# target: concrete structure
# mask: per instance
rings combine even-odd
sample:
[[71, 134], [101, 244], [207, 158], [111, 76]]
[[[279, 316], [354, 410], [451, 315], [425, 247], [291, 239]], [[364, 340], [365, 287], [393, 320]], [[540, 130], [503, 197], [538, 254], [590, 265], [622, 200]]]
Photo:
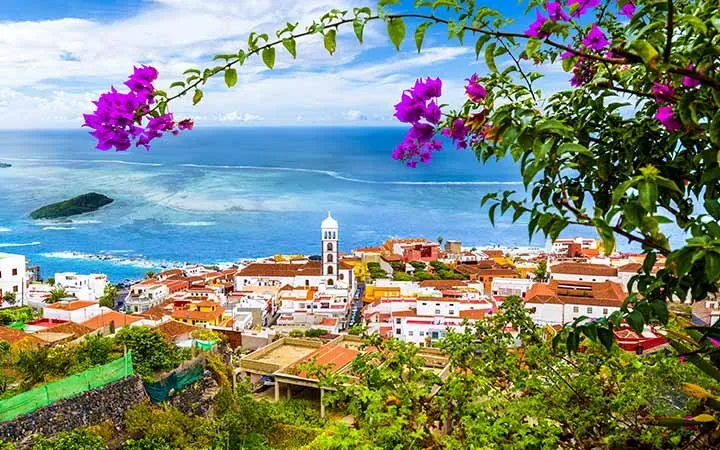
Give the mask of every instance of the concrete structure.
[[526, 294], [533, 284], [533, 281], [528, 279], [500, 278], [495, 278], [491, 283], [491, 291], [493, 296], [498, 297], [518, 296], [524, 299]]
[[332, 217], [329, 211], [328, 216], [321, 224], [321, 236], [322, 274], [325, 279], [325, 283], [328, 287], [337, 285], [339, 270], [338, 245], [339, 238], [338, 233], [338, 223]]
[[69, 321], [77, 323], [82, 323], [102, 313], [101, 308], [98, 303], [94, 301], [80, 300], [67, 301], [63, 300], [43, 307], [43, 317], [47, 319], [56, 319]]
[[17, 302], [21, 300], [25, 297], [25, 292], [28, 285], [26, 270], [26, 260], [25, 256], [21, 255], [6, 253], [0, 253], [0, 301], [4, 294], [10, 292], [15, 293]]
[[232, 311], [233, 321], [237, 315], [243, 315], [249, 312], [251, 319], [251, 323], [250, 327], [263, 327], [271, 325], [275, 315], [276, 294], [273, 292], [257, 293], [251, 292], [237, 292], [229, 296], [225, 306]]
[[595, 239], [584, 238], [580, 237], [573, 237], [575, 238], [558, 239], [554, 241], [552, 245], [552, 249], [553, 253], [561, 254], [566, 255], [573, 244], [578, 245], [580, 249], [591, 249], [596, 250], [599, 248], [598, 243]]
[[534, 321], [541, 325], [565, 324], [583, 316], [590, 318], [606, 317], [620, 309], [625, 298], [625, 294], [618, 283], [607, 281], [602, 283], [582, 282], [569, 282], [554, 280], [548, 284], [540, 283], [534, 284], [525, 296], [525, 305], [531, 311]]
[[100, 300], [108, 283], [106, 274], [91, 274], [85, 275], [72, 272], [64, 272], [62, 273], [55, 273], [55, 286], [62, 287], [69, 293], [78, 298], [93, 300]]

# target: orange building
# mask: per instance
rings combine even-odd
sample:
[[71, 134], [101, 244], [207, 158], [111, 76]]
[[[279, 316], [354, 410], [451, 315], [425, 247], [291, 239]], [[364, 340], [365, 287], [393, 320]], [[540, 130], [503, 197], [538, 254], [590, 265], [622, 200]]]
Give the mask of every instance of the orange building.
[[184, 304], [176, 305], [172, 314], [172, 318], [181, 322], [192, 325], [220, 325], [222, 321], [225, 309], [216, 303], [211, 301], [200, 301], [198, 302], [192, 302]]

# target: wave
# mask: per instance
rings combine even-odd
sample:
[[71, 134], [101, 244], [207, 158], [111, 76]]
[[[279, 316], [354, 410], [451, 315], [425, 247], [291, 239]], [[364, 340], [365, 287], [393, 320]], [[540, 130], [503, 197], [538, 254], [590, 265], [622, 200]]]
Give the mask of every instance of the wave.
[[191, 221], [187, 222], [181, 222], [169, 223], [165, 223], [165, 225], [173, 226], [194, 227], [204, 227], [211, 226], [215, 225], [215, 222], [203, 221]]
[[0, 227], [0, 233], [5, 233], [13, 231], [10, 228], [4, 227]]
[[43, 230], [75, 230], [76, 228], [77, 227], [72, 227], [54, 226], [46, 226], [41, 229]]
[[15, 161], [38, 162], [71, 162], [88, 163], [111, 164], [135, 165], [142, 166], [160, 167], [165, 164], [159, 163], [152, 163], [138, 162], [119, 160], [108, 160], [94, 159], [90, 160], [84, 159], [61, 159], [39, 158], [2, 158], [8, 160]]
[[281, 171], [312, 173], [328, 176], [343, 181], [367, 184], [392, 185], [427, 185], [429, 186], [456, 185], [522, 185], [522, 181], [385, 181], [371, 180], [349, 177], [342, 175], [335, 171], [315, 169], [274, 166], [231, 165], [186, 164], [181, 164], [182, 167], [235, 170], [258, 170]]
[[0, 243], [0, 248], [15, 247], [35, 246], [41, 244], [41, 242], [37, 241], [33, 241], [35, 242], [25, 243]]
[[60, 259], [65, 259], [109, 262], [113, 264], [152, 269], [163, 269], [188, 265], [184, 263], [161, 260], [156, 261], [138, 256], [117, 256], [106, 253], [100, 253], [96, 254], [72, 251], [61, 251], [57, 252], [51, 252], [43, 253], [40, 255], [47, 258]]
[[[55, 229], [61, 229], [62, 226], [74, 225], [95, 224], [99, 224], [103, 222], [93, 219], [71, 219], [67, 219], [49, 220], [41, 220], [33, 221], [34, 224], [40, 226], [47, 228], [55, 227]], [[74, 229], [69, 227], [65, 229]]]

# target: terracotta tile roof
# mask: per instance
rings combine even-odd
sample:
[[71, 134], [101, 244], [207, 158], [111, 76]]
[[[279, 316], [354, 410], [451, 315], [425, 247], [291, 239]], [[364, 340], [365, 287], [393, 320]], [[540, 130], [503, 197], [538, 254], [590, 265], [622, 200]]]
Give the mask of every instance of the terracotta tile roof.
[[322, 266], [320, 261], [311, 261], [304, 264], [280, 263], [253, 263], [238, 272], [237, 276], [252, 277], [260, 276], [275, 277], [293, 277], [297, 275], [309, 275], [307, 276], [321, 275]]
[[488, 268], [486, 265], [474, 264], [461, 264], [456, 266], [456, 271], [467, 274], [481, 276], [508, 276], [519, 277], [519, 272], [510, 268], [497, 267], [497, 266]]
[[488, 310], [484, 309], [476, 309], [472, 310], [461, 310], [459, 313], [460, 318], [464, 319], [473, 320], [482, 320], [485, 316]]
[[183, 275], [183, 273], [181, 269], [171, 269], [163, 271], [157, 274], [156, 277], [163, 277], [167, 278], [172, 277], [179, 277]]
[[157, 326], [156, 328], [168, 341], [173, 341], [179, 336], [190, 333], [199, 328], [177, 321], [173, 320], [169, 320]]
[[74, 337], [78, 337], [83, 336], [92, 332], [94, 330], [89, 327], [81, 324], [71, 322], [67, 322], [67, 323], [56, 326], [51, 329], [52, 332], [68, 333], [73, 335]]
[[491, 258], [504, 256], [504, 252], [502, 250], [492, 249], [482, 249], [481, 251], [486, 255]]
[[338, 321], [338, 319], [336, 318], [327, 318], [327, 317], [322, 319], [321, 324], [323, 326], [336, 326]]
[[585, 275], [606, 276], [610, 277], [617, 276], [618, 269], [606, 265], [596, 264], [566, 263], [561, 263], [550, 267], [550, 271], [553, 273], [580, 275]]
[[639, 272], [642, 267], [642, 264], [638, 263], [629, 263], [624, 265], [617, 268], [617, 271], [620, 272], [635, 273]]
[[62, 310], [69, 311], [73, 311], [88, 307], [93, 305], [97, 305], [99, 303], [94, 301], [78, 300], [66, 302], [62, 301], [46, 306], [46, 308]]
[[165, 309], [171, 302], [167, 302], [155, 306], [151, 308], [146, 311], [139, 313], [136, 316], [153, 320], [160, 320], [165, 316], [171, 313]]
[[383, 254], [381, 258], [388, 262], [401, 262], [402, 260], [402, 256], [392, 253], [388, 253], [390, 254]]
[[222, 306], [218, 306], [215, 311], [204, 312], [200, 311], [193, 311], [182, 309], [174, 309], [172, 315], [173, 318], [178, 319], [206, 321], [212, 321], [217, 319], [222, 316], [224, 312], [224, 308]]
[[537, 283], [532, 286], [526, 295], [525, 302], [530, 303], [572, 304], [579, 305], [597, 306], [620, 307], [625, 299], [625, 295], [620, 284], [608, 281], [601, 283], [579, 282], [569, 282], [554, 280], [547, 284]]
[[11, 344], [15, 344], [21, 341], [25, 341], [29, 343], [33, 347], [45, 344], [43, 340], [36, 337], [23, 331], [5, 327], [0, 327], [0, 341], [5, 341]]
[[332, 345], [328, 344], [319, 348], [305, 358], [300, 362], [296, 364], [290, 369], [294, 375], [302, 377], [308, 377], [307, 372], [299, 369], [299, 365], [313, 360], [317, 366], [326, 366], [335, 371], [340, 370], [349, 363], [359, 354], [358, 350], [347, 348], [341, 345]]
[[116, 311], [109, 311], [94, 317], [80, 324], [95, 330], [111, 325], [109, 324], [113, 322], [116, 329], [129, 325], [142, 319], [139, 317], [121, 313]]

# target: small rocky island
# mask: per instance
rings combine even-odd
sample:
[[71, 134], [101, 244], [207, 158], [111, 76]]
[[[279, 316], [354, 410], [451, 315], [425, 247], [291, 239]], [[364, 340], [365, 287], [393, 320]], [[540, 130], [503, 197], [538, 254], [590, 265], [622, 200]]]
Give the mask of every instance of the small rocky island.
[[54, 219], [67, 217], [95, 211], [104, 206], [113, 202], [114, 200], [102, 194], [91, 192], [63, 201], [44, 206], [32, 212], [29, 216], [33, 219]]
[[0, 162], [0, 168], [8, 168], [12, 167], [12, 165], [8, 163], [6, 163]]

